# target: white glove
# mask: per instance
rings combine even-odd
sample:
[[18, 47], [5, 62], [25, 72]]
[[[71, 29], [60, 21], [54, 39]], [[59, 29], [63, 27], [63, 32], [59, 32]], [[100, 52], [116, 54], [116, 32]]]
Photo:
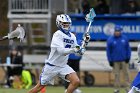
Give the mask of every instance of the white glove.
[[86, 50], [85, 48], [81, 48], [80, 46], [76, 46], [74, 49], [75, 53], [79, 55], [83, 55]]
[[73, 49], [76, 54], [80, 49], [80, 46], [77, 46], [74, 48]]
[[86, 35], [85, 33], [84, 40], [84, 41], [89, 42], [91, 37], [90, 36], [88, 33]]
[[84, 48], [80, 48], [80, 50], [76, 52], [80, 55], [83, 55], [85, 53], [86, 49]]
[[83, 48], [85, 48], [88, 44], [90, 40], [90, 35], [87, 33], [86, 33], [83, 38], [82, 45]]

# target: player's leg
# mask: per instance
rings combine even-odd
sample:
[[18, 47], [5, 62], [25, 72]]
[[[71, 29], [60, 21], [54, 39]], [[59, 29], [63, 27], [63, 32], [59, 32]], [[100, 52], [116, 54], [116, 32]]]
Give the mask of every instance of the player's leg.
[[[74, 64], [71, 64], [70, 68], [71, 66], [72, 68], [77, 74], [80, 79], [80, 68], [79, 70], [80, 63], [80, 59], [79, 59], [70, 60], [73, 62], [70, 62]], [[78, 88], [77, 87], [74, 91], [74, 93], [82, 93], [82, 91]]]
[[[80, 60], [78, 59], [79, 60], [75, 59], [68, 59], [68, 63], [67, 64], [77, 73], [78, 77], [80, 77], [79, 68], [79, 64]], [[65, 88], [66, 89], [67, 89], [69, 85], [69, 82], [65, 81], [65, 86], [64, 84]]]
[[28, 93], [39, 93], [37, 92], [41, 91], [41, 88], [42, 90], [45, 86], [46, 85], [41, 85], [40, 82], [40, 80], [35, 87], [34, 86], [31, 90], [30, 89]]
[[80, 81], [76, 73], [70, 66], [66, 65], [63, 69], [62, 67], [59, 74], [58, 73], [59, 77], [60, 77], [65, 80], [69, 82], [70, 82], [68, 88], [67, 87], [67, 92], [65, 93], [73, 93], [73, 92], [79, 85]]
[[77, 72], [74, 72], [69, 74], [66, 76], [66, 80], [67, 78], [70, 82], [69, 85], [67, 89], [67, 92], [65, 93], [73, 93], [74, 90], [79, 86], [80, 82], [80, 81], [76, 73]]
[[[76, 63], [72, 61], [74, 60], [68, 59], [68, 63], [67, 64], [75, 71], [73, 67], [74, 67], [73, 63]], [[69, 85], [69, 82], [65, 81], [64, 85], [65, 89], [67, 89]]]
[[45, 65], [43, 69], [42, 68], [42, 73], [41, 73], [39, 81], [35, 87], [31, 89], [28, 93], [37, 93], [42, 89], [48, 84], [53, 84], [54, 82], [54, 78], [56, 75], [57, 74], [53, 72], [57, 70], [53, 69], [55, 68], [55, 66]]

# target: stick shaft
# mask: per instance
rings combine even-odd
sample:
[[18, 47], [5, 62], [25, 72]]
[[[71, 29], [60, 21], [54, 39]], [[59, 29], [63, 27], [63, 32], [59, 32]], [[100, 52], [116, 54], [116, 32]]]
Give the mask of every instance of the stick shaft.
[[86, 33], [88, 33], [92, 22], [90, 22], [87, 29]]
[[[90, 22], [86, 31], [85, 34], [84, 32], [84, 38], [86, 35], [89, 31], [90, 27], [92, 23], [93, 22]], [[86, 41], [84, 39], [83, 37], [83, 39], [81, 47], [84, 48], [85, 48], [86, 44], [85, 45]]]

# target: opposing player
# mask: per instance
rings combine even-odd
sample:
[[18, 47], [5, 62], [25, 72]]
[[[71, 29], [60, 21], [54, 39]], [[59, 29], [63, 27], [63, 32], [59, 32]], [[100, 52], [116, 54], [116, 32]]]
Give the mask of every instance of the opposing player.
[[73, 92], [78, 86], [80, 82], [80, 81], [76, 73], [72, 68], [67, 65], [68, 55], [71, 53], [76, 53], [80, 55], [81, 55], [85, 52], [85, 48], [82, 48], [78, 46], [75, 35], [74, 34], [70, 32], [71, 24], [72, 23], [70, 18], [69, 16], [65, 14], [60, 14], [62, 15], [57, 15], [56, 22], [56, 24], [59, 30], [56, 31], [53, 35], [53, 37], [51, 43], [51, 51], [48, 59], [46, 60], [45, 61], [45, 65], [40, 76], [40, 79], [36, 86], [29, 91], [28, 93], [37, 93], [43, 88], [47, 85], [50, 84], [54, 84], [54, 77], [57, 76], [58, 76], [67, 81], [70, 82], [70, 83], [67, 89], [66, 93], [73, 93]]
[[[131, 90], [127, 93], [140, 93], [140, 71], [139, 71], [132, 83], [131, 86]], [[139, 44], [137, 49], [138, 55], [138, 64], [140, 64], [140, 44]]]

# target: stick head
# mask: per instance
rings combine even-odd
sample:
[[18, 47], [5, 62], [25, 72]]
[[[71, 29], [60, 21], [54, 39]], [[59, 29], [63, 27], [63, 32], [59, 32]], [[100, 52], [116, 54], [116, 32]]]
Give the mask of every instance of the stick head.
[[96, 16], [95, 12], [93, 8], [91, 8], [89, 13], [87, 14], [85, 18], [87, 22], [93, 22], [94, 21], [94, 17], [96, 17]]
[[20, 43], [21, 42], [24, 40], [25, 36], [25, 30], [23, 29], [24, 28], [19, 25], [21, 24], [18, 24], [18, 27], [13, 31], [9, 33], [8, 34], [8, 39], [11, 39], [16, 38], [20, 39]]

